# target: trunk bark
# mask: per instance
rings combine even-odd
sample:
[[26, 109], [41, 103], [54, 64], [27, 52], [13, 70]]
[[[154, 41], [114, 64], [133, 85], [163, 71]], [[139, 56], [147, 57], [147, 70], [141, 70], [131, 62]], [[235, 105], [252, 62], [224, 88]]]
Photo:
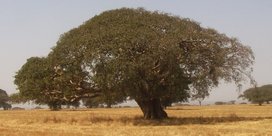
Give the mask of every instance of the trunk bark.
[[137, 103], [141, 109], [144, 115], [144, 118], [147, 119], [163, 119], [168, 118], [168, 116], [166, 112], [164, 110], [161, 104], [161, 101], [158, 99], [151, 99], [149, 100], [136, 100]]

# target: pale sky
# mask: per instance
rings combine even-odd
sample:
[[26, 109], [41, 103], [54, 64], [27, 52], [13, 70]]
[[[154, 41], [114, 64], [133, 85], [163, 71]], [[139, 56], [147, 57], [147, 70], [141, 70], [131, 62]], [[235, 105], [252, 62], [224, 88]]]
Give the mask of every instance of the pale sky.
[[[27, 58], [34, 56], [45, 56], [50, 52], [50, 48], [54, 46], [61, 34], [69, 30], [82, 24], [83, 22], [104, 11], [124, 7], [143, 7], [148, 10], [157, 10], [192, 19], [200, 23], [204, 27], [210, 27], [215, 29], [222, 33], [224, 33], [231, 37], [236, 37], [244, 44], [249, 46], [253, 49], [256, 59], [253, 76], [254, 76], [259, 85], [269, 84], [272, 83], [272, 52], [272, 26], [272, 0], [179, 0], [172, 0], [167, 2], [166, 0], [85, 0], [7, 0], [0, 0], [0, 60], [1, 64], [0, 71], [0, 88], [6, 90], [9, 94], [16, 92], [16, 86], [13, 84], [15, 72], [19, 70], [21, 66], [25, 63]], [[225, 101], [236, 100], [238, 95], [235, 85], [222, 83], [221, 85], [213, 90], [210, 96], [206, 101]], [[243, 90], [250, 86], [245, 83]]]

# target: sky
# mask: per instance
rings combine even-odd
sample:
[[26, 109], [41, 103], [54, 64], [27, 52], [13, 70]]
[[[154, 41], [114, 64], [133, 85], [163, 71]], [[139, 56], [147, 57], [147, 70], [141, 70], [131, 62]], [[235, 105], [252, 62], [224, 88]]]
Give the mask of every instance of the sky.
[[[201, 26], [213, 28], [230, 37], [237, 37], [243, 44], [251, 47], [256, 57], [254, 67], [253, 75], [259, 86], [272, 83], [272, 59], [272, 44], [272, 0], [208, 0], [170, 0], [172, 1], [161, 0], [79, 0], [0, 0], [0, 88], [5, 90], [10, 94], [18, 91], [13, 83], [15, 74], [21, 67], [25, 63], [28, 58], [35, 56], [46, 56], [62, 34], [80, 25], [94, 16], [99, 14], [104, 11], [125, 7], [132, 8], [142, 7], [148, 10], [154, 11], [156, 10], [187, 18], [193, 19], [201, 24]], [[205, 101], [225, 101], [236, 100], [239, 94], [234, 84], [222, 82], [218, 87], [213, 89], [210, 95]], [[251, 86], [246, 82], [241, 90], [244, 90]]]

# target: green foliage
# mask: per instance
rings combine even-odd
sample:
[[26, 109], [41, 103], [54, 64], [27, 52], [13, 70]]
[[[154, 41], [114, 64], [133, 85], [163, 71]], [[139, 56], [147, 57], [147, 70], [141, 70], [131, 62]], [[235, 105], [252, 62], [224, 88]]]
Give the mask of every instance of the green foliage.
[[246, 99], [251, 102], [254, 103], [259, 103], [257, 104], [261, 105], [265, 102], [269, 103], [269, 101], [272, 101], [272, 85], [263, 85], [265, 86], [257, 87], [250, 88], [244, 91], [242, 95], [238, 96], [245, 99]]
[[14, 93], [10, 95], [10, 101], [13, 103], [26, 103], [28, 100], [25, 98], [19, 93]]
[[50, 78], [51, 73], [48, 71], [46, 62], [46, 58], [32, 57], [27, 60], [27, 61], [17, 73], [16, 73], [14, 82], [17, 86], [20, 92], [21, 93], [17, 96], [23, 96], [26, 100], [33, 101], [40, 104], [44, 103], [47, 99], [45, 96], [45, 91], [47, 91], [48, 87], [47, 88], [48, 81], [53, 79], [47, 79]]
[[14, 94], [12, 97], [13, 102], [18, 103], [23, 103], [28, 101], [32, 101], [38, 104], [48, 104], [51, 109], [56, 110], [56, 107], [59, 108], [61, 103], [62, 103], [61, 98], [63, 98], [63, 92], [59, 91], [60, 86], [56, 83], [55, 79], [56, 75], [54, 69], [50, 67], [49, 62], [50, 61], [46, 58], [32, 57], [27, 60], [27, 61], [17, 73], [16, 73], [14, 82], [17, 86], [20, 92], [18, 94]]

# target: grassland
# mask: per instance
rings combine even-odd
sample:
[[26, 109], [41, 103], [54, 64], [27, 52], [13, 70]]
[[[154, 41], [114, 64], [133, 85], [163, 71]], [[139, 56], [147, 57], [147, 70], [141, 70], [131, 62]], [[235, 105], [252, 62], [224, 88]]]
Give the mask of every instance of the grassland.
[[82, 109], [74, 111], [70, 110], [55, 111], [43, 110], [10, 111], [0, 111], [0, 136], [30, 136], [34, 135], [49, 136], [53, 135], [56, 136], [78, 136], [82, 135], [99, 136], [105, 135], [108, 136], [140, 136], [144, 135], [151, 136], [169, 136], [207, 135], [211, 136], [216, 135], [261, 135], [272, 135], [272, 105], [257, 106], [253, 105], [224, 105], [220, 106], [195, 106], [173, 107], [166, 110], [170, 118], [162, 121], [149, 121], [141, 119], [142, 113], [138, 108], [124, 108], [102, 109]]

